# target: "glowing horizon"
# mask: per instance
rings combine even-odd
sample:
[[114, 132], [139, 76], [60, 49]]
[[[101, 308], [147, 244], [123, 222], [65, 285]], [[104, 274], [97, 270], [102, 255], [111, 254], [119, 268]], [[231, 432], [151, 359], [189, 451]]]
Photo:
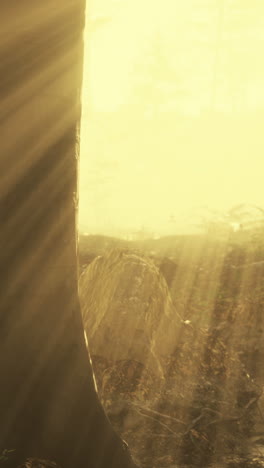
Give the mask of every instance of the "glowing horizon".
[[160, 232], [170, 229], [169, 219], [172, 214], [175, 220], [174, 229], [191, 229], [186, 217], [194, 210], [203, 206], [224, 211], [239, 203], [263, 204], [262, 175], [263, 170], [262, 113], [264, 109], [264, 68], [261, 63], [262, 42], [264, 38], [260, 10], [242, 11], [247, 7], [239, 6], [241, 15], [239, 26], [231, 24], [232, 15], [237, 18], [227, 1], [222, 12], [219, 6], [221, 2], [211, 2], [206, 9], [198, 0], [185, 2], [169, 0], [164, 8], [164, 2], [157, 0], [154, 8], [149, 0], [121, 2], [117, 0], [107, 1], [93, 0], [87, 13], [81, 146], [79, 226], [81, 230], [130, 229], [142, 226]]

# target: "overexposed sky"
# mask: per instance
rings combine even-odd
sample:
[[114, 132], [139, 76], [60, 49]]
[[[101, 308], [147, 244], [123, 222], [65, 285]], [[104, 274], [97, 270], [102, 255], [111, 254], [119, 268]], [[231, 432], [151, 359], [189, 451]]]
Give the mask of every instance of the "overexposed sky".
[[[226, 0], [224, 13], [219, 10], [220, 1], [183, 0], [91, 0], [88, 5], [84, 75], [82, 134], [80, 173], [80, 200], [79, 223], [81, 230], [96, 231], [136, 228], [143, 225], [159, 232], [165, 231], [170, 215], [174, 215], [180, 227], [186, 222], [185, 213], [198, 206], [203, 205], [224, 210], [238, 203], [264, 204], [262, 176], [264, 168], [262, 126], [264, 99], [264, 59], [264, 28], [262, 16], [254, 10], [243, 11], [240, 19], [242, 31], [239, 35], [230, 18], [237, 22], [237, 12], [230, 14], [229, 7], [233, 2]], [[154, 96], [146, 106], [144, 92], [149, 93], [150, 83], [154, 88]], [[160, 41], [160, 51], [155, 59], [156, 40]], [[257, 110], [260, 114], [252, 119], [246, 117]], [[158, 87], [162, 88], [163, 98], [159, 101]], [[141, 108], [133, 106], [136, 100], [143, 103]], [[221, 115], [216, 119], [212, 107]], [[140, 83], [149, 80], [144, 88]], [[151, 84], [151, 72], [154, 76]]]

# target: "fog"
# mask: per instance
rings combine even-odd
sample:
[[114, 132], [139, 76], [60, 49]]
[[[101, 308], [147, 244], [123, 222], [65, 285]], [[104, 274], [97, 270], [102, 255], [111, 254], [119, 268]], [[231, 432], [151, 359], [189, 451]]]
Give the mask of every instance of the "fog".
[[79, 226], [81, 232], [123, 235], [143, 229], [153, 235], [198, 232], [202, 221], [213, 213], [226, 214], [233, 207], [240, 204], [263, 206], [263, 150], [262, 123], [264, 115], [264, 69], [263, 64], [264, 6], [262, 1], [200, 0], [172, 0], [152, 2], [148, 0], [93, 0], [88, 7], [85, 37], [85, 51], [79, 192], [80, 199]]

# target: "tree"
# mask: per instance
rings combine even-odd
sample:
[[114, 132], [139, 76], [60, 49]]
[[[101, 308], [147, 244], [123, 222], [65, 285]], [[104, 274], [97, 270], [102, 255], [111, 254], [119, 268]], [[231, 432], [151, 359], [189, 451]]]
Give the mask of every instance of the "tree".
[[[80, 116], [79, 90], [81, 86], [82, 64], [82, 35], [85, 6], [84, 1], [61, 0], [54, 5], [53, 0], [42, 3], [27, 0], [21, 4], [11, 1], [1, 7], [1, 29], [4, 39], [0, 46], [0, 96], [3, 104], [1, 116], [1, 146], [2, 152], [0, 164], [1, 190], [0, 204], [1, 222], [0, 243], [1, 285], [0, 314], [0, 376], [0, 454], [5, 449], [15, 449], [14, 466], [28, 456], [53, 459], [65, 468], [117, 468], [134, 466], [126, 446], [113, 430], [101, 406], [96, 392], [91, 364], [85, 340], [78, 297], [76, 213], [77, 207], [77, 184], [76, 129]], [[13, 14], [15, 5], [17, 15]]]

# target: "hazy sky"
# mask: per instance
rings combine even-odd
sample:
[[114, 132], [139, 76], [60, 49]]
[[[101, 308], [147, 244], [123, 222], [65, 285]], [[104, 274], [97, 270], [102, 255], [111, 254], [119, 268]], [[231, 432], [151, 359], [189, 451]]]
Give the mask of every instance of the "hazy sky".
[[[143, 225], [158, 232], [186, 225], [192, 209], [201, 205], [225, 210], [235, 204], [245, 202], [263, 205], [263, 187], [262, 176], [264, 168], [262, 126], [264, 99], [264, 43], [263, 9], [245, 11], [240, 7], [242, 33], [237, 31], [237, 10], [228, 11], [235, 2], [224, 1], [225, 9], [220, 11], [220, 1], [183, 0], [90, 0], [87, 17], [86, 45], [85, 52], [82, 134], [80, 173], [80, 201], [79, 224], [81, 230], [104, 232], [118, 228], [136, 229]], [[172, 226], [168, 221], [172, 214], [177, 222]], [[257, 0], [252, 0], [255, 5], [261, 5]], [[149, 103], [144, 93], [150, 94]], [[252, 118], [251, 112], [260, 112]], [[236, 20], [233, 26], [230, 17]]]

